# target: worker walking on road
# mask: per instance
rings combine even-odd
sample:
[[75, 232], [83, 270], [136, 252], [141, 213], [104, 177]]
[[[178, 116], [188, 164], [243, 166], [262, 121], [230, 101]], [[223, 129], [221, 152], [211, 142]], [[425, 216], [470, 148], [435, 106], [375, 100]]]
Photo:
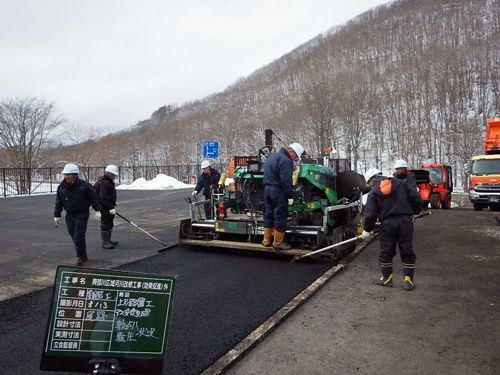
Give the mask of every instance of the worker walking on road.
[[[276, 250], [286, 250], [292, 248], [289, 244], [283, 241], [287, 225], [288, 209], [288, 205], [293, 205], [293, 173], [294, 167], [293, 161], [297, 160], [304, 152], [304, 148], [299, 143], [293, 143], [287, 149], [283, 147], [276, 153], [271, 154], [267, 159], [264, 168], [263, 184], [265, 185], [264, 192], [264, 202], [265, 206], [264, 217], [264, 239], [261, 243], [267, 247], [273, 246]], [[273, 227], [274, 229], [274, 241], [271, 243]]]
[[115, 210], [117, 197], [114, 180], [119, 174], [118, 167], [114, 165], [108, 165], [105, 169], [105, 174], [100, 177], [94, 185], [96, 191], [102, 208], [101, 213], [101, 231], [102, 247], [106, 249], [113, 249], [119, 242], [111, 240], [112, 232], [114, 226], [113, 222], [116, 212]]
[[[221, 176], [219, 172], [213, 168], [208, 160], [204, 160], [201, 164], [202, 172], [198, 179], [195, 189], [192, 193], [193, 197], [202, 191], [205, 199], [210, 199], [212, 189], [216, 189]], [[206, 219], [213, 219], [213, 208], [208, 201], [204, 206]]]
[[56, 228], [61, 222], [61, 215], [63, 208], [66, 212], [66, 223], [67, 229], [74, 243], [77, 257], [76, 265], [81, 266], [88, 260], [86, 249], [86, 233], [89, 214], [89, 208], [91, 205], [96, 212], [96, 220], [100, 220], [101, 216], [101, 205], [94, 189], [88, 182], [78, 178], [79, 168], [74, 164], [66, 164], [62, 172], [64, 179], [57, 188], [54, 215], [54, 221]]
[[369, 237], [378, 217], [381, 223], [380, 232], [380, 245], [379, 262], [383, 277], [374, 281], [377, 285], [393, 287], [393, 258], [396, 253], [396, 246], [398, 244], [403, 265], [404, 279], [404, 289], [409, 290], [414, 289], [414, 273], [416, 258], [413, 248], [413, 224], [412, 215], [417, 215], [421, 210], [423, 203], [419, 193], [405, 181], [394, 178], [379, 176], [372, 183], [372, 188], [367, 200], [366, 206], [364, 210], [364, 228], [361, 239]]
[[393, 174], [396, 178], [404, 180], [408, 182], [408, 184], [418, 190], [418, 188], [416, 182], [416, 178], [415, 174], [407, 169], [408, 167], [407, 162], [404, 160], [396, 160], [394, 165], [395, 173]]

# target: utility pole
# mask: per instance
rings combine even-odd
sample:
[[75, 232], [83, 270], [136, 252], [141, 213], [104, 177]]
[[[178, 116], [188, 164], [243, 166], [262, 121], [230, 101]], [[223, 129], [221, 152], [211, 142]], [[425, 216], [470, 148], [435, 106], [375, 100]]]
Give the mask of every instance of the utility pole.
[[199, 159], [199, 144], [200, 143], [196, 142], [196, 164], [198, 165], [200, 164]]

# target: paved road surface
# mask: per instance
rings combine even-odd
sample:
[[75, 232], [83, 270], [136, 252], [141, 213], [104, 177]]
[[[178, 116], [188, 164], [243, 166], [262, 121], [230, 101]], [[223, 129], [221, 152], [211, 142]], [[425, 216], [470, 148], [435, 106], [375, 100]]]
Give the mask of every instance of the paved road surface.
[[[273, 256], [253, 256], [223, 252], [219, 253], [175, 248], [157, 254], [160, 244], [128, 224], [118, 221], [114, 233], [120, 244], [115, 250], [99, 249], [98, 223], [92, 220], [88, 231], [89, 255], [91, 259], [87, 266], [97, 268], [112, 268], [116, 266], [123, 270], [177, 276], [177, 281], [168, 347], [164, 368], [164, 374], [198, 374], [240, 341], [254, 329], [332, 266], [325, 262], [304, 262], [291, 266], [289, 260]], [[52, 218], [53, 196], [34, 197], [0, 200], [0, 206], [4, 214], [2, 220], [9, 230], [0, 234], [0, 239], [4, 245], [0, 262], [2, 294], [7, 297], [18, 296], [0, 302], [0, 374], [40, 374], [38, 369], [48, 314], [55, 269], [58, 264], [74, 264], [73, 248], [64, 227], [54, 229]], [[185, 191], [139, 192], [119, 192], [119, 212], [166, 243], [177, 241], [179, 219], [186, 216]]]
[[[495, 214], [488, 211], [474, 212], [467, 205], [462, 208], [440, 210], [416, 223], [414, 243], [417, 255], [416, 290], [408, 292], [401, 288], [402, 274], [400, 260], [395, 258], [395, 288], [383, 288], [370, 283], [378, 274], [377, 264], [378, 242], [374, 241], [317, 293], [238, 362], [231, 362], [233, 369], [223, 368], [230, 375], [260, 374], [273, 375], [284, 374], [402, 374], [500, 374], [500, 288], [500, 229]], [[145, 258], [122, 266], [122, 269], [179, 276], [164, 374], [198, 374], [242, 339], [326, 269], [329, 265], [302, 262], [292, 267], [285, 261], [276, 258], [175, 249], [157, 255], [155, 242], [121, 223], [117, 227], [117, 238], [123, 242], [119, 249], [106, 252], [97, 248], [97, 233], [89, 241], [93, 267], [111, 267], [127, 262], [129, 257]], [[54, 272], [62, 257], [72, 262], [66, 245], [53, 238], [51, 198], [27, 198], [30, 208], [0, 199], [1, 228], [9, 228], [0, 234], [3, 246], [0, 261], [0, 280], [3, 288], [5, 283], [19, 282], [19, 287], [1, 290], [20, 296], [0, 302], [0, 374], [37, 374], [50, 297], [50, 288], [42, 289], [44, 269]], [[183, 192], [130, 193], [121, 195], [122, 212], [167, 242], [176, 238], [176, 228], [164, 226], [163, 210], [169, 212], [173, 222], [185, 216], [181, 209]], [[30, 260], [36, 247], [38, 261]], [[18, 267], [16, 272], [5, 272], [12, 267]], [[210, 366], [204, 374], [215, 373]], [[24, 294], [23, 290], [35, 290], [30, 294]], [[29, 270], [37, 279], [32, 282]]]
[[309, 374], [320, 375], [345, 374], [368, 375], [431, 375], [442, 374], [465, 375], [487, 375], [500, 374], [500, 225], [491, 211], [475, 212], [470, 209], [458, 208], [450, 210], [432, 210], [433, 214], [416, 223], [414, 246], [418, 258], [415, 275], [416, 289], [408, 292], [402, 288], [402, 268], [400, 260], [395, 258], [394, 289], [372, 285], [372, 280], [380, 275], [377, 269], [378, 241], [374, 241], [343, 271], [338, 274], [305, 304], [229, 371], [227, 375], [298, 375]]
[[[6, 198], [0, 199], [0, 233], [1, 247], [0, 270], [0, 300], [49, 286], [53, 283], [55, 266], [59, 264], [75, 264], [75, 254], [72, 243], [64, 224], [55, 229], [53, 221], [55, 194], [50, 195]], [[150, 233], [164, 243], [177, 243], [179, 221], [188, 216], [188, 206], [182, 197], [190, 195], [190, 190], [170, 190], [166, 191], [118, 191], [118, 204], [117, 211], [125, 217]], [[87, 232], [87, 245], [89, 257], [88, 267], [112, 268], [122, 264], [155, 255], [162, 245], [120, 218], [115, 218], [115, 226], [112, 239], [122, 242], [116, 249], [105, 250], [100, 247], [100, 231], [99, 222], [95, 221], [92, 209]]]

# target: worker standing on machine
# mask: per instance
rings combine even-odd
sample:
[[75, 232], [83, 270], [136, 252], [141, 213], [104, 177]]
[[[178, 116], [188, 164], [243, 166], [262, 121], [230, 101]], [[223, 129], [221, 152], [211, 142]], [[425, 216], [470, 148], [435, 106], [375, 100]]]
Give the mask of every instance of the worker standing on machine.
[[413, 248], [413, 224], [412, 215], [417, 215], [421, 211], [423, 201], [418, 192], [405, 181], [395, 178], [390, 178], [379, 176], [373, 181], [371, 191], [368, 195], [367, 203], [364, 212], [364, 230], [360, 238], [364, 239], [370, 236], [378, 217], [381, 223], [379, 263], [381, 268], [382, 277], [374, 281], [376, 285], [393, 287], [393, 258], [396, 253], [396, 245], [399, 246], [401, 259], [403, 264], [404, 280], [404, 289], [409, 290], [414, 289], [414, 273], [416, 258]]
[[86, 248], [86, 233], [89, 215], [89, 207], [92, 206], [96, 212], [95, 219], [100, 221], [101, 215], [101, 205], [94, 189], [91, 184], [84, 180], [78, 179], [79, 169], [75, 164], [66, 164], [62, 172], [64, 179], [57, 188], [54, 215], [54, 221], [56, 228], [61, 222], [61, 215], [63, 208], [66, 212], [66, 223], [67, 229], [74, 243], [77, 258], [76, 265], [81, 267], [88, 259]]
[[[206, 199], [210, 199], [211, 193], [211, 189], [215, 189], [218, 183], [221, 176], [219, 172], [212, 167], [210, 161], [204, 160], [201, 164], [202, 172], [198, 179], [195, 189], [192, 193], [193, 197], [199, 193], [203, 190], [203, 194]], [[204, 207], [206, 219], [213, 219], [213, 208], [209, 202], [204, 204]]]
[[399, 179], [406, 180], [410, 186], [414, 187], [416, 191], [419, 188], [417, 187], [415, 174], [407, 169], [408, 167], [407, 162], [404, 160], [396, 160], [394, 166], [395, 171], [394, 176], [395, 177]]
[[118, 167], [114, 165], [108, 165], [105, 169], [105, 174], [101, 176], [93, 186], [96, 190], [100, 202], [102, 206], [101, 215], [101, 231], [102, 247], [105, 249], [112, 249], [119, 244], [117, 241], [112, 241], [111, 238], [113, 227], [113, 222], [116, 212], [115, 210], [117, 197], [114, 180], [119, 174]]
[[[265, 206], [264, 217], [264, 239], [261, 243], [267, 247], [273, 246], [277, 250], [287, 250], [292, 247], [287, 243], [283, 242], [287, 224], [288, 210], [288, 205], [293, 204], [293, 161], [297, 160], [304, 152], [304, 148], [299, 143], [293, 143], [287, 149], [283, 147], [276, 153], [271, 154], [266, 160], [263, 179], [264, 189], [264, 202]], [[274, 242], [271, 242], [273, 227], [274, 229]]]

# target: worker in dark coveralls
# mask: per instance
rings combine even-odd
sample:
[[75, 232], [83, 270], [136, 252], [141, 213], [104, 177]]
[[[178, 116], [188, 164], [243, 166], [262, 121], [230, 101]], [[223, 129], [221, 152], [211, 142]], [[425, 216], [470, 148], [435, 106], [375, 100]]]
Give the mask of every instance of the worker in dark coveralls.
[[399, 247], [400, 254], [403, 265], [404, 281], [404, 289], [409, 290], [414, 289], [414, 275], [416, 256], [413, 250], [413, 234], [414, 230], [412, 216], [420, 213], [423, 203], [419, 193], [404, 180], [380, 176], [375, 179], [364, 210], [364, 228], [361, 239], [369, 237], [378, 217], [381, 223], [380, 230], [380, 245], [379, 262], [383, 277], [374, 281], [377, 285], [393, 287], [393, 258], [396, 253], [396, 243]]
[[116, 212], [115, 208], [117, 196], [114, 180], [119, 174], [118, 167], [114, 165], [108, 165], [105, 169], [105, 174], [100, 177], [94, 185], [96, 191], [102, 208], [101, 213], [101, 233], [102, 247], [106, 249], [113, 249], [119, 242], [111, 240], [112, 232], [114, 226], [113, 222]]
[[407, 162], [404, 160], [396, 160], [394, 166], [395, 172], [393, 175], [394, 177], [407, 181], [410, 186], [413, 187], [418, 190], [418, 188], [416, 182], [416, 178], [415, 174], [407, 169], [408, 167]]
[[78, 178], [79, 168], [74, 164], [66, 164], [63, 170], [64, 179], [57, 188], [54, 215], [54, 221], [56, 228], [61, 222], [61, 215], [63, 208], [66, 212], [66, 223], [67, 229], [74, 243], [77, 257], [76, 265], [81, 266], [88, 260], [86, 249], [86, 233], [89, 214], [89, 208], [91, 205], [96, 212], [95, 220], [100, 220], [101, 216], [101, 207], [96, 192], [90, 183]]
[[[264, 175], [263, 179], [264, 189], [264, 203], [265, 207], [264, 216], [264, 237], [262, 244], [267, 247], [273, 246], [277, 250], [286, 250], [292, 248], [289, 244], [283, 241], [287, 225], [288, 209], [288, 205], [293, 204], [293, 182], [294, 160], [298, 159], [305, 150], [299, 143], [293, 143], [287, 149], [283, 147], [276, 153], [274, 153], [267, 157], [264, 168]], [[271, 243], [273, 229], [274, 227], [274, 241]]]
[[[216, 189], [221, 176], [219, 172], [213, 168], [208, 160], [204, 160], [201, 164], [202, 172], [198, 179], [195, 189], [192, 193], [193, 197], [202, 191], [205, 199], [210, 199], [211, 191], [212, 189]], [[205, 215], [206, 219], [213, 219], [213, 208], [208, 201], [204, 206]]]

